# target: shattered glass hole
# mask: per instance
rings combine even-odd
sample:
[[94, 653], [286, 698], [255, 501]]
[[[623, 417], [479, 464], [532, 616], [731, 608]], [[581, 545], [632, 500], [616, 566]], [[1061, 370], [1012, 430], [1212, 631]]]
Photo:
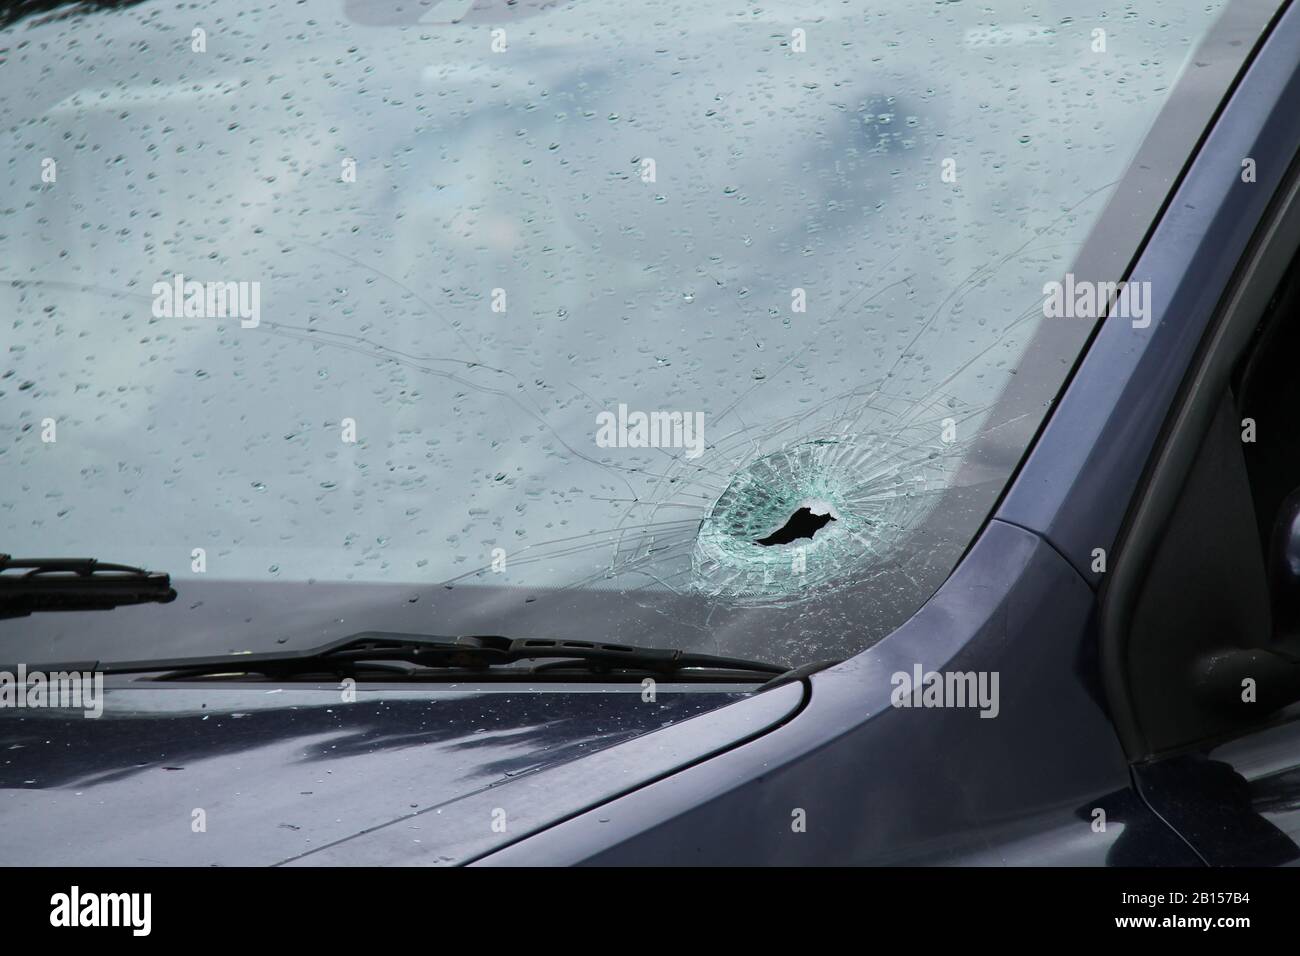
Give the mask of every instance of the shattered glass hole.
[[912, 441], [912, 435], [874, 433], [812, 440], [757, 459], [736, 474], [706, 514], [696, 538], [692, 559], [694, 588], [698, 591], [739, 604], [798, 600], [856, 578], [892, 558], [896, 546], [933, 505], [932, 489], [944, 486], [943, 468], [923, 442]]
[[801, 539], [810, 539], [827, 524], [836, 520], [833, 510], [828, 504], [811, 502], [799, 507], [781, 527], [766, 537], [756, 540], [756, 544], [767, 547], [791, 543]]

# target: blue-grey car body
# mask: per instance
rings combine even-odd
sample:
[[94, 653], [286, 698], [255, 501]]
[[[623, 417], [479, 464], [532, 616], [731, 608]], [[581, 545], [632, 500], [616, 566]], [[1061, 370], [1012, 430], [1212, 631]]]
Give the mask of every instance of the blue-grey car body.
[[[1207, 130], [1178, 129], [1162, 147], [1192, 157], [1169, 193], [1144, 194], [1147, 216], [1112, 207], [1099, 221], [1080, 258], [1158, 290], [1149, 328], [1111, 319], [1064, 334], [1094, 338], [993, 513], [976, 514], [982, 529], [942, 586], [895, 630], [847, 660], [776, 687], [662, 685], [649, 705], [638, 687], [361, 686], [357, 703], [340, 705], [334, 688], [110, 683], [106, 714], [89, 730], [90, 749], [61, 744], [84, 731], [57, 714], [4, 714], [0, 787], [0, 855], [5, 863], [337, 865], [764, 864], [902, 863], [1180, 865], [1215, 862], [1212, 838], [1165, 820], [1151, 808], [1152, 789], [1186, 782], [1175, 763], [1148, 777], [1141, 794], [1107, 706], [1098, 664], [1099, 618], [1095, 551], [1113, 549], [1170, 407], [1233, 273], [1300, 143], [1300, 8], [1279, 14]], [[921, 711], [891, 705], [892, 676], [922, 668], [1001, 674], [997, 720], [965, 707]], [[1211, 88], [1235, 75], [1277, 4], [1253, 2], [1226, 18], [1206, 44], [1222, 43]], [[194, 618], [209, 630], [177, 639], [196, 654], [222, 626], [213, 606], [263, 610], [272, 600], [234, 582], [213, 582]], [[414, 611], [393, 600], [403, 587], [373, 591], [367, 626], [411, 631]], [[205, 809], [221, 841], [192, 840], [190, 809]], [[56, 625], [43, 622], [55, 649], [88, 653]], [[580, 605], [585, 623], [599, 627], [604, 611], [597, 591]], [[1002, 397], [1006, 421], [1018, 420], [1022, 398], [1012, 382]], [[1019, 452], [992, 439], [972, 453], [992, 460]], [[1269, 799], [1285, 813], [1296, 793], [1283, 780]], [[1259, 181], [1247, 187], [1239, 176], [1243, 157], [1256, 157]], [[310, 582], [295, 582], [297, 597], [319, 593]], [[1099, 809], [1111, 823], [1100, 833], [1093, 825]]]

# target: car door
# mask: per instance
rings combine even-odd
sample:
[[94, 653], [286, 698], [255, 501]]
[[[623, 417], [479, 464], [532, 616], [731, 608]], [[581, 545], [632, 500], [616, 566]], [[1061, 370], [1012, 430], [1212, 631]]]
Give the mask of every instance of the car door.
[[1300, 516], [1300, 432], [1294, 421], [1300, 393], [1293, 366], [1300, 341], [1300, 178], [1293, 158], [1184, 380], [1158, 449], [1148, 465], [1122, 530], [1111, 574], [1102, 586], [1102, 670], [1111, 709], [1144, 800], [1210, 865], [1294, 865], [1300, 858]]

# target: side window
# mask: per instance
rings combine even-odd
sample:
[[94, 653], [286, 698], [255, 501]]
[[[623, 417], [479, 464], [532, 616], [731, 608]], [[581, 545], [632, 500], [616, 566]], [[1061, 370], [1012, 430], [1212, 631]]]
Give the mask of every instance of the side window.
[[1167, 754], [1193, 745], [1230, 739], [1287, 716], [1281, 712], [1300, 702], [1300, 420], [1300, 275], [1294, 262], [1252, 329], [1243, 330], [1228, 374], [1198, 398], [1204, 410], [1199, 443], [1174, 482], [1164, 481], [1165, 495], [1177, 485], [1134, 579], [1123, 639], [1118, 641], [1113, 664], [1135, 733], [1128, 742], [1131, 757]]
[[[1300, 271], [1294, 262], [1284, 271], [1287, 251], [1282, 249], [1271, 269], [1283, 278], [1253, 286], [1254, 300], [1248, 309], [1229, 309], [1185, 387], [1185, 396], [1133, 520], [1136, 561], [1112, 582], [1131, 612], [1119, 628], [1104, 609], [1103, 656], [1113, 655], [1106, 688], [1143, 797], [1211, 866], [1293, 864], [1300, 858], [1300, 625], [1300, 377], [1292, 371], [1300, 352]], [[1144, 524], [1144, 508], [1159, 516]], [[1130, 559], [1122, 550], [1117, 567]]]
[[1300, 267], [1294, 264], [1254, 341], [1252, 350], [1239, 366], [1233, 382], [1239, 398], [1242, 449], [1247, 470], [1259, 537], [1266, 549], [1274, 633], [1280, 639], [1300, 637], [1300, 550], [1300, 525], [1296, 524], [1300, 501]]
[[1163, 752], [1248, 725], [1256, 713], [1235, 706], [1234, 677], [1225, 668], [1226, 654], [1268, 646], [1272, 637], [1264, 558], [1258, 535], [1246, 465], [1238, 433], [1234, 395], [1222, 393], [1210, 425], [1140, 587], [1128, 637], [1126, 667], [1135, 716], [1151, 752]]

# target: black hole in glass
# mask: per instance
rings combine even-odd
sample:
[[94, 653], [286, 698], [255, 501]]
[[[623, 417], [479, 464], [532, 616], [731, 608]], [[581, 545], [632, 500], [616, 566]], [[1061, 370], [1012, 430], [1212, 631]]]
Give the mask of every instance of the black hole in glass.
[[835, 519], [831, 514], [815, 514], [806, 507], [801, 507], [791, 515], [784, 526], [765, 538], [756, 540], [755, 543], [762, 546], [783, 545], [802, 538], [812, 538], [817, 531]]

